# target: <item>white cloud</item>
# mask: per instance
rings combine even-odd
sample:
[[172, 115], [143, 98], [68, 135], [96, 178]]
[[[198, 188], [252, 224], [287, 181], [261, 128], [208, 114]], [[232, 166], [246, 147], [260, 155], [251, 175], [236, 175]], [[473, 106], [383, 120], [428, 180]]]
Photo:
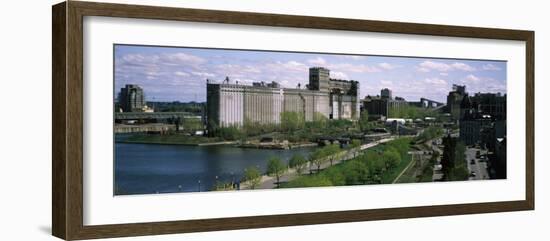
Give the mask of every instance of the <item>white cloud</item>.
[[204, 72], [198, 72], [194, 71], [190, 73], [196, 76], [203, 77], [214, 77], [215, 75], [215, 74]]
[[149, 71], [145, 72], [146, 75], [151, 76], [160, 76], [161, 74], [159, 72], [155, 71]]
[[242, 71], [250, 73], [261, 73], [262, 71], [261, 72], [260, 68], [253, 66], [248, 65], [246, 66], [242, 69]]
[[332, 64], [327, 66], [330, 70], [334, 70], [339, 71], [346, 73], [352, 72], [359, 73], [369, 73], [380, 72], [380, 69], [374, 66], [370, 66], [365, 64], [356, 64], [343, 63], [339, 64]]
[[465, 80], [470, 81], [476, 82], [480, 80], [480, 78], [474, 75], [470, 74], [466, 76]]
[[186, 65], [193, 64], [201, 64], [207, 62], [203, 58], [189, 54], [179, 52], [181, 53], [162, 54], [158, 56], [159, 60], [164, 64], [171, 65], [188, 64]]
[[430, 72], [430, 69], [429, 68], [421, 67], [417, 67], [417, 71], [425, 73]]
[[300, 62], [295, 61], [291, 60], [293, 61], [281, 62], [283, 61], [269, 62], [264, 64], [260, 64], [256, 66], [269, 73], [284, 74], [282, 73], [294, 72], [294, 73], [298, 72], [303, 73], [307, 72], [308, 68], [309, 67]]
[[286, 67], [294, 68], [299, 67], [299, 68], [306, 67], [305, 64], [295, 61], [289, 61], [283, 64]]
[[222, 64], [215, 66], [215, 68], [220, 75], [243, 75], [238, 73], [261, 73], [261, 72], [260, 68], [255, 66], [249, 65], [244, 65], [246, 66], [235, 64]]
[[145, 56], [144, 56], [140, 54], [127, 54], [123, 56], [122, 55], [122, 60], [126, 62], [142, 62], [146, 60]]
[[[293, 88], [300, 82], [304, 87], [308, 82], [308, 68], [314, 66], [321, 66], [330, 69], [331, 78], [348, 79], [353, 78], [361, 82], [361, 95], [371, 94], [379, 94], [380, 88], [391, 88], [396, 95], [405, 97], [412, 100], [422, 97], [439, 99], [450, 90], [450, 76], [461, 74], [452, 80], [467, 85], [470, 92], [481, 91], [495, 91], [506, 92], [506, 81], [497, 80], [491, 80], [471, 72], [475, 70], [474, 65], [470, 66], [469, 62], [442, 60], [437, 59], [421, 61], [413, 67], [405, 69], [405, 65], [401, 66], [387, 60], [371, 63], [356, 60], [370, 58], [363, 56], [338, 56], [337, 62], [332, 62], [332, 58], [313, 57], [299, 61], [285, 58], [281, 59], [268, 57], [258, 60], [247, 58], [230, 58], [221, 56], [217, 59], [184, 53], [179, 51], [175, 53], [148, 53], [126, 54], [116, 56], [115, 63], [115, 76], [117, 87], [126, 83], [134, 83], [143, 86], [152, 97], [168, 99], [192, 99], [197, 93], [204, 97], [206, 91], [205, 79], [221, 82], [225, 76], [229, 76], [232, 82], [238, 81], [243, 84], [249, 84], [253, 82], [262, 81], [268, 82], [277, 81], [284, 87]], [[368, 75], [371, 73], [378, 73], [397, 68], [411, 73], [395, 79], [379, 74]], [[482, 62], [475, 65], [479, 70], [496, 70], [504, 67], [497, 63]], [[432, 72], [420, 78], [416, 78], [415, 71], [422, 72]], [[185, 86], [185, 88], [174, 88], [174, 86]]]
[[475, 68], [467, 64], [458, 62], [456, 62], [451, 65], [454, 69], [465, 71], [475, 71]]
[[341, 56], [344, 58], [356, 60], [361, 60], [366, 58], [366, 56], [349, 55], [348, 55], [343, 55], [345, 56]]
[[313, 65], [322, 66], [326, 65], [327, 64], [326, 60], [320, 57], [318, 57], [316, 58], [307, 60], [308, 63]]
[[342, 72], [337, 71], [333, 71], [331, 72], [330, 73], [331, 77], [335, 78], [336, 79], [349, 79], [348, 75]]
[[501, 68], [495, 65], [491, 64], [485, 64], [487, 65], [483, 65], [482, 68], [484, 70], [493, 71], [497, 71], [501, 70]]
[[475, 71], [475, 68], [467, 64], [459, 62], [454, 62], [456, 63], [449, 64], [427, 60], [427, 61], [422, 62], [417, 68], [418, 71], [423, 72], [429, 72], [432, 70], [436, 70], [442, 72], [446, 72], [455, 70], [468, 71]]
[[385, 63], [379, 63], [378, 66], [383, 69], [387, 70], [391, 70], [396, 68], [400, 66], [394, 65], [387, 63], [383, 62]]
[[494, 93], [498, 92], [502, 93], [506, 93], [506, 81], [492, 78], [488, 77], [482, 77], [471, 75], [469, 75], [462, 79], [461, 78], [461, 83], [467, 85], [467, 89], [468, 89], [470, 93], [485, 92], [490, 92]]
[[[221, 64], [213, 66], [205, 66], [206, 70], [210, 70], [218, 77], [228, 76], [233, 81], [239, 81], [239, 83], [248, 84], [261, 81], [268, 82], [275, 81], [279, 83], [284, 87], [295, 87], [298, 82], [307, 82], [308, 74], [308, 66], [304, 63], [292, 60], [288, 61], [276, 61], [269, 59], [268, 60], [246, 64], [236, 61], [229, 64]], [[222, 81], [220, 79], [216, 81]]]
[[161, 66], [196, 66], [206, 62], [203, 58], [189, 54], [183, 53], [164, 53], [162, 54], [153, 54], [149, 55], [139, 54], [128, 54], [124, 55], [117, 59], [117, 66], [127, 67], [152, 68], [161, 68]]
[[444, 63], [429, 61], [425, 61], [420, 64], [420, 67], [429, 70], [436, 70], [444, 72], [447, 71], [451, 70], [453, 68], [449, 65]]
[[176, 71], [175, 73], [174, 71], [174, 75], [178, 76], [182, 76], [186, 77], [191, 75], [185, 72], [180, 71]]
[[447, 81], [443, 79], [437, 78], [437, 77], [435, 78], [426, 78], [424, 81], [425, 83], [435, 85], [447, 85]]
[[393, 81], [389, 80], [381, 80], [380, 82], [383, 86], [388, 87], [393, 85]]

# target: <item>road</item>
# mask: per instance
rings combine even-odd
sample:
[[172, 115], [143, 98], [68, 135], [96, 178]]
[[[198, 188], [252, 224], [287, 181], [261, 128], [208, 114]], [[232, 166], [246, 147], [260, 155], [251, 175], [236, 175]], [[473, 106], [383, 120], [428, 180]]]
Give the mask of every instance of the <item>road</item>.
[[468, 169], [470, 173], [474, 172], [476, 176], [472, 175], [470, 176], [469, 180], [480, 180], [489, 179], [489, 175], [487, 169], [487, 163], [486, 161], [476, 157], [477, 150], [478, 151], [479, 151], [483, 154], [485, 151], [478, 148], [473, 148], [467, 147], [465, 155]]
[[[444, 151], [440, 149], [438, 145], [434, 145], [433, 142], [431, 144], [432, 150], [439, 153], [438, 157], [435, 163], [434, 162], [433, 172], [432, 181], [438, 181], [442, 179], [443, 177], [444, 176], [442, 171], [441, 170], [442, 166], [441, 165], [441, 159], [443, 152]], [[442, 143], [442, 139], [440, 138], [438, 138], [434, 140], [436, 143], [440, 144]]]

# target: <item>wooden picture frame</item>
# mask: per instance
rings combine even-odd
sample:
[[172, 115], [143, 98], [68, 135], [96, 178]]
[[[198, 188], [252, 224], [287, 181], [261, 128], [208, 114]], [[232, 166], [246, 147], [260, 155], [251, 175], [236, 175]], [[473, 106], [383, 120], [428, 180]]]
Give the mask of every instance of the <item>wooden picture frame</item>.
[[[53, 29], [52, 52], [53, 109], [52, 116], [52, 231], [54, 236], [68, 240], [179, 233], [302, 225], [423, 217], [529, 210], [534, 210], [534, 92], [534, 31], [529, 31], [408, 23], [332, 18], [206, 10], [72, 1], [67, 1], [53, 6], [52, 25]], [[322, 29], [457, 37], [525, 41], [526, 79], [526, 154], [525, 158], [526, 172], [525, 200], [466, 204], [425, 206], [292, 214], [159, 222], [87, 226], [83, 224], [83, 56], [83, 16], [99, 16], [199, 22]]]

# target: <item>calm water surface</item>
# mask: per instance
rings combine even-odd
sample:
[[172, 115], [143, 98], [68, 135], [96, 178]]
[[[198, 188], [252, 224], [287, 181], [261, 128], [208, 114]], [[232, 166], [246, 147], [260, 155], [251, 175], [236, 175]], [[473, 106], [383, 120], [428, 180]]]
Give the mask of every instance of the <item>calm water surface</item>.
[[287, 150], [246, 149], [227, 146], [195, 146], [115, 143], [115, 195], [183, 192], [210, 191], [215, 185], [216, 181], [225, 182], [237, 181], [241, 179], [245, 168], [255, 166], [265, 173], [267, 161], [271, 156], [279, 156], [285, 163], [294, 153], [300, 153], [306, 156], [315, 148], [303, 148]]

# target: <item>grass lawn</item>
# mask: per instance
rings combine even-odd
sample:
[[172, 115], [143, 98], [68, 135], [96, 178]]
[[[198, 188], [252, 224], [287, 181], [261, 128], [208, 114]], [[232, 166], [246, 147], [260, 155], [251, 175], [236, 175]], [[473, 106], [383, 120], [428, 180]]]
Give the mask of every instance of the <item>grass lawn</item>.
[[385, 184], [391, 184], [397, 177], [409, 164], [412, 160], [410, 154], [404, 154], [406, 155], [402, 155], [402, 159], [398, 166], [395, 168], [385, 172], [382, 175], [382, 183]]
[[404, 172], [402, 176], [398, 179], [396, 183], [412, 183], [417, 182], [416, 173], [416, 169], [418, 168], [413, 166]]

